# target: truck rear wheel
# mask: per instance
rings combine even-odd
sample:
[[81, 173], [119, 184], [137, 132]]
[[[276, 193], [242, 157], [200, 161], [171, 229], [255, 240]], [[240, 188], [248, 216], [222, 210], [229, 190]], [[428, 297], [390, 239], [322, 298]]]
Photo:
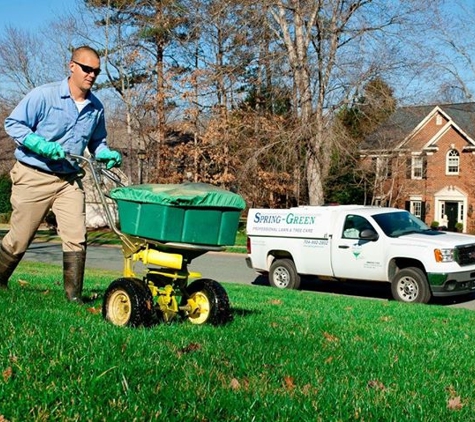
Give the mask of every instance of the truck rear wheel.
[[277, 259], [271, 264], [269, 272], [269, 281], [272, 286], [282, 289], [299, 289], [301, 281], [300, 277], [296, 270], [294, 262], [290, 259]]
[[403, 269], [396, 273], [391, 283], [391, 289], [394, 299], [398, 301], [412, 303], [428, 303], [431, 297], [431, 293], [427, 278], [423, 271], [420, 268], [413, 267]]

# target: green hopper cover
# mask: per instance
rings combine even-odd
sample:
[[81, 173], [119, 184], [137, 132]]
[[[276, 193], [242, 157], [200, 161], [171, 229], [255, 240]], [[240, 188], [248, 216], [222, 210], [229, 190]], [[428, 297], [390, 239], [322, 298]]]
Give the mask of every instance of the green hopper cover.
[[243, 198], [239, 195], [212, 185], [201, 183], [191, 183], [187, 182], [182, 184], [146, 184], [115, 188], [111, 190], [110, 195], [113, 199], [142, 203], [156, 204], [185, 207], [211, 207], [244, 209], [246, 204]]

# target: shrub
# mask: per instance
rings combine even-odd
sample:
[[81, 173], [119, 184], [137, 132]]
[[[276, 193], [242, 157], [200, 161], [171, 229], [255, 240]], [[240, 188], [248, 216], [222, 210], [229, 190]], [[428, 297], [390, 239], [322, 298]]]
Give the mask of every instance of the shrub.
[[430, 224], [431, 229], [437, 230], [439, 226], [439, 222], [437, 221], [432, 221], [431, 226]]
[[0, 214], [9, 213], [13, 210], [10, 202], [11, 191], [12, 185], [11, 180], [8, 174], [0, 175]]
[[8, 213], [0, 213], [0, 224], [8, 224], [10, 220], [11, 214], [11, 212], [6, 212]]

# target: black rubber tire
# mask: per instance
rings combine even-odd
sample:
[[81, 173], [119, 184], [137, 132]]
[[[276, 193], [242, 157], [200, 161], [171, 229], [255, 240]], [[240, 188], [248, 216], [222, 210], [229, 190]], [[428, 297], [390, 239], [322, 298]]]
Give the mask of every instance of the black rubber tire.
[[296, 290], [300, 288], [301, 281], [301, 277], [297, 272], [294, 262], [290, 259], [277, 259], [270, 265], [269, 276], [269, 281], [272, 287], [276, 287], [282, 289], [294, 289]]
[[[202, 306], [201, 312], [195, 315], [186, 315], [189, 321], [195, 324], [200, 325], [206, 323], [214, 325], [222, 325], [232, 321], [233, 317], [228, 294], [221, 284], [214, 280], [210, 279], [197, 279], [187, 286], [186, 291], [189, 296], [199, 302]], [[187, 297], [182, 297], [181, 306], [187, 305]]]
[[111, 283], [104, 294], [102, 312], [104, 319], [115, 325], [135, 327], [142, 326], [148, 326], [152, 323], [154, 314], [152, 293], [142, 280], [134, 278], [119, 278]]
[[409, 267], [398, 271], [391, 282], [391, 291], [394, 299], [398, 301], [409, 303], [428, 303], [432, 296], [426, 275], [424, 273], [421, 269], [414, 267]]

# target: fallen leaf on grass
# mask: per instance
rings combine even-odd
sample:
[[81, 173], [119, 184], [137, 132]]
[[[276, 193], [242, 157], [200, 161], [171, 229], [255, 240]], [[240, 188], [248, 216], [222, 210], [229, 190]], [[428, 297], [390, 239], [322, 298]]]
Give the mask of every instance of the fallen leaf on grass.
[[332, 357], [334, 356], [330, 356], [323, 362], [326, 364], [328, 364], [332, 362], [334, 358]]
[[23, 287], [24, 286], [28, 285], [29, 283], [30, 282], [21, 279], [19, 280], [18, 281], [19, 285]]
[[235, 391], [242, 390], [249, 390], [249, 384], [250, 386], [249, 380], [245, 378], [240, 380], [236, 379], [238, 378], [232, 378], [229, 384], [229, 388]]
[[190, 344], [182, 348], [179, 352], [180, 356], [182, 354], [193, 352], [198, 350], [201, 349], [201, 345], [197, 343], [190, 343]]
[[92, 307], [87, 308], [87, 311], [92, 314], [97, 314], [101, 313], [102, 309], [102, 307], [100, 306], [96, 308]]
[[383, 391], [386, 391], [386, 387], [385, 386], [381, 381], [377, 380], [370, 380], [367, 385], [369, 388], [376, 389]]
[[275, 300], [271, 300], [270, 303], [276, 305], [281, 305], [282, 303], [283, 302], [279, 299], [273, 299]]
[[44, 295], [48, 295], [50, 292], [50, 290], [46, 289], [48, 290], [43, 291], [42, 294]]
[[7, 420], [3, 415], [0, 415], [0, 422], [9, 422], [8, 418]]
[[335, 336], [334, 335], [327, 332], [323, 332], [323, 335], [327, 341], [332, 342], [338, 342], [339, 340], [339, 338]]
[[392, 321], [393, 318], [390, 316], [383, 316], [379, 319], [383, 322], [388, 322]]
[[290, 376], [285, 376], [284, 379], [284, 387], [288, 390], [293, 390], [295, 387], [294, 378]]
[[3, 378], [5, 383], [9, 381], [12, 377], [13, 375], [13, 371], [11, 367], [7, 367], [3, 372]]
[[462, 404], [461, 400], [460, 396], [459, 396], [448, 399], [447, 408], [451, 410], [460, 410], [463, 406], [463, 402]]
[[239, 381], [235, 378], [233, 378], [230, 383], [230, 385], [229, 385], [232, 390], [236, 390], [240, 389], [240, 385]]

